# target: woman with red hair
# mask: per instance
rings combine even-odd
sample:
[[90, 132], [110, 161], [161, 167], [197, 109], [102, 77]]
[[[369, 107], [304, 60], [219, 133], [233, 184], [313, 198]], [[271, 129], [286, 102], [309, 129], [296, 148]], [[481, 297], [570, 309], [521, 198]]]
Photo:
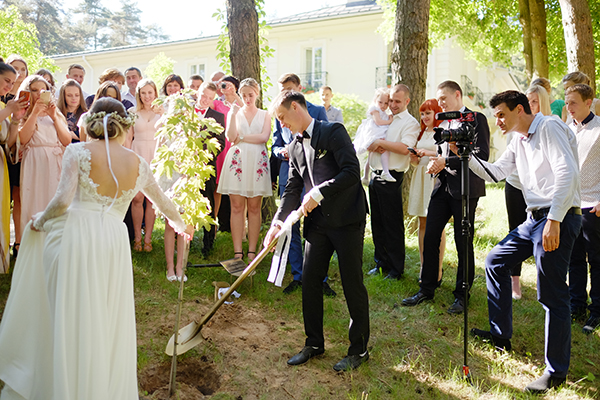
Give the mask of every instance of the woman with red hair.
[[[425, 232], [427, 213], [429, 203], [434, 184], [434, 178], [426, 172], [430, 156], [437, 156], [433, 128], [439, 126], [441, 122], [435, 119], [435, 115], [442, 111], [436, 99], [428, 99], [420, 106], [421, 130], [414, 153], [410, 153], [411, 162], [415, 167], [411, 180], [408, 204], [408, 214], [419, 217], [419, 228], [418, 235], [421, 266], [423, 262], [423, 243]], [[445, 231], [441, 237], [440, 252], [440, 257], [438, 281], [438, 285], [441, 283], [443, 271], [442, 266], [446, 240]]]

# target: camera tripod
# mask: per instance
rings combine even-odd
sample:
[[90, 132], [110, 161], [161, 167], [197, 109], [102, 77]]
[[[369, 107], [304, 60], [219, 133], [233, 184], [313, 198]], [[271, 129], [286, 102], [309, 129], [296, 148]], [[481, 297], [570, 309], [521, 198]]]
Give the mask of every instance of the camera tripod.
[[[472, 142], [468, 143], [463, 143], [457, 142], [458, 151], [461, 167], [461, 192], [462, 208], [461, 233], [464, 239], [464, 254], [467, 255], [469, 251], [470, 233], [471, 224], [469, 218], [469, 199], [470, 195], [469, 160], [471, 156], [478, 161], [493, 180], [497, 183], [497, 179], [481, 161], [477, 155], [472, 152]], [[467, 360], [468, 350], [468, 308], [469, 282], [468, 278], [469, 270], [469, 257], [465, 256], [465, 264], [463, 268], [463, 288], [464, 292], [463, 331], [463, 364], [462, 368], [464, 379], [471, 383], [471, 375]]]

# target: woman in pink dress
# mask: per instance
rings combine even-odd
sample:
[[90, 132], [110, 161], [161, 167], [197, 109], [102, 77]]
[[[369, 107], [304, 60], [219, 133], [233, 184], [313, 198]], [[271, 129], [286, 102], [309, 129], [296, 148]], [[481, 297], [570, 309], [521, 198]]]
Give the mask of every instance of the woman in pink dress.
[[[136, 153], [141, 156], [150, 164], [153, 160], [156, 147], [155, 135], [157, 130], [157, 124], [162, 114], [158, 108], [152, 106], [152, 102], [158, 97], [158, 93], [155, 83], [150, 79], [143, 79], [138, 84], [136, 88], [136, 93], [137, 107], [128, 111], [138, 115], [134, 125], [130, 130], [127, 143], [131, 143], [131, 149]], [[152, 247], [151, 239], [156, 216], [151, 202], [140, 191], [134, 198], [132, 204], [132, 215], [134, 230], [134, 240], [133, 251], [138, 251], [152, 252]], [[141, 233], [142, 221], [145, 221], [145, 234], [143, 248], [142, 247], [142, 237]], [[146, 201], [146, 207], [144, 212], [144, 201]]]
[[40, 76], [33, 75], [24, 80], [17, 95], [18, 98], [21, 91], [29, 91], [31, 103], [22, 121], [19, 130], [19, 137], [24, 150], [22, 162], [20, 187], [21, 203], [21, 226], [24, 227], [33, 215], [44, 210], [56, 192], [60, 178], [62, 159], [64, 148], [72, 142], [65, 118], [57, 108], [52, 97], [50, 84]]

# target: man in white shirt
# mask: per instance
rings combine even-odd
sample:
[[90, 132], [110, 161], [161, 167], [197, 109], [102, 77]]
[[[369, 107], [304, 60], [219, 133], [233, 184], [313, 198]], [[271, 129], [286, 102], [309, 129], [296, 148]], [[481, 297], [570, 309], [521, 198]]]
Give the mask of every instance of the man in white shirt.
[[[410, 162], [408, 147], [415, 147], [420, 130], [420, 126], [416, 119], [408, 113], [407, 108], [410, 101], [410, 90], [406, 85], [400, 84], [393, 87], [390, 93], [389, 108], [393, 115], [393, 121], [388, 127], [386, 139], [376, 139], [368, 149], [372, 154], [370, 160], [370, 167], [375, 173], [369, 184], [369, 189], [372, 235], [375, 248], [374, 256], [376, 267], [369, 271], [371, 275], [380, 272], [387, 274], [386, 279], [400, 279], [404, 273], [405, 255], [405, 247], [402, 192], [402, 183], [405, 171], [409, 168]], [[397, 181], [391, 182], [383, 180], [378, 176], [382, 173], [381, 155], [384, 151], [389, 151], [389, 167], [390, 173]]]
[[[66, 79], [72, 79], [78, 82], [81, 87], [83, 84], [84, 79], [85, 75], [85, 71], [84, 67], [78, 64], [71, 64], [68, 69], [68, 71], [66, 75]], [[84, 99], [88, 97], [89, 95], [88, 93], [82, 90], [83, 97]]]
[[[569, 299], [569, 290], [566, 279], [572, 248], [581, 226], [579, 169], [575, 136], [563, 122], [555, 118], [532, 113], [526, 96], [518, 91], [508, 91], [495, 95], [490, 101], [498, 127], [505, 133], [513, 131], [518, 134], [511, 142], [500, 158], [493, 164], [482, 162], [498, 180], [504, 179], [517, 169], [528, 211], [528, 219], [493, 248], [486, 258], [486, 273], [490, 332], [472, 328], [471, 334], [509, 352], [511, 348], [512, 322], [511, 268], [533, 255], [536, 259], [538, 300], [546, 310], [545, 339], [545, 351], [546, 369], [542, 377], [525, 387], [525, 392], [542, 393], [565, 382], [570, 360], [571, 338], [571, 325]], [[470, 160], [470, 169], [488, 181], [492, 180], [476, 160]]]
[[122, 93], [122, 98], [130, 101], [135, 107], [137, 106], [136, 93], [136, 88], [138, 83], [142, 78], [141, 72], [137, 67], [131, 67], [127, 69], [126, 68], [125, 73], [126, 82], [128, 90]]
[[[568, 88], [565, 92], [566, 109], [573, 120], [569, 126], [576, 136], [578, 148], [581, 188], [582, 229], [574, 244], [569, 267], [569, 287], [571, 302], [571, 314], [574, 320], [585, 320], [589, 308], [590, 314], [583, 327], [583, 332], [590, 335], [600, 324], [600, 176], [598, 172], [600, 168], [600, 117], [594, 115], [590, 109], [594, 95], [593, 89], [589, 85], [577, 84]], [[588, 291], [587, 293], [588, 261], [590, 266], [590, 272], [591, 286], [589, 294], [591, 305], [587, 305]]]

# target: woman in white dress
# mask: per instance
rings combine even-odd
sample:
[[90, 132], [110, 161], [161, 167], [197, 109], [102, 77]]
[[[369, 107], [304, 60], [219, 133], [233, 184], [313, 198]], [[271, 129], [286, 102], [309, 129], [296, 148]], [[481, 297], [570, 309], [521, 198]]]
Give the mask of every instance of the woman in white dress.
[[257, 108], [256, 103], [260, 90], [258, 83], [253, 78], [247, 78], [241, 82], [239, 92], [245, 104], [241, 109], [237, 104], [233, 104], [229, 113], [226, 133], [227, 139], [234, 144], [228, 151], [225, 159], [217, 192], [223, 194], [229, 194], [231, 203], [231, 229], [235, 258], [243, 258], [242, 243], [244, 228], [244, 211], [247, 206], [248, 213], [248, 259], [253, 260], [256, 254], [256, 248], [258, 241], [261, 223], [261, 212], [262, 196], [272, 196], [268, 153], [265, 144], [270, 137], [271, 119], [268, 112]]
[[[429, 157], [433, 157], [437, 156], [433, 128], [439, 126], [441, 122], [435, 119], [436, 113], [443, 112], [436, 99], [428, 99], [420, 106], [421, 126], [421, 130], [415, 150], [415, 153], [410, 153], [411, 162], [415, 167], [410, 184], [408, 213], [418, 217], [419, 223], [418, 239], [421, 265], [423, 264], [423, 246], [427, 217], [427, 211], [432, 192], [434, 185], [434, 180], [430, 175], [426, 173]], [[442, 235], [440, 247], [440, 259], [439, 266], [438, 285], [441, 283], [443, 271], [442, 269], [446, 240], [445, 230]]]
[[138, 399], [135, 320], [131, 256], [127, 231], [122, 219], [133, 197], [140, 190], [165, 213], [178, 232], [193, 235], [193, 228], [184, 224], [175, 207], [160, 190], [145, 160], [122, 146], [127, 128], [133, 123], [120, 102], [108, 98], [96, 100], [89, 114], [86, 132], [98, 141], [70, 145], [66, 149], [59, 188], [46, 210], [36, 215], [24, 231], [21, 253], [17, 261], [8, 300], [0, 326], [0, 379], [6, 384], [0, 395], [1, 400], [103, 400], [110, 399], [131, 400]]

